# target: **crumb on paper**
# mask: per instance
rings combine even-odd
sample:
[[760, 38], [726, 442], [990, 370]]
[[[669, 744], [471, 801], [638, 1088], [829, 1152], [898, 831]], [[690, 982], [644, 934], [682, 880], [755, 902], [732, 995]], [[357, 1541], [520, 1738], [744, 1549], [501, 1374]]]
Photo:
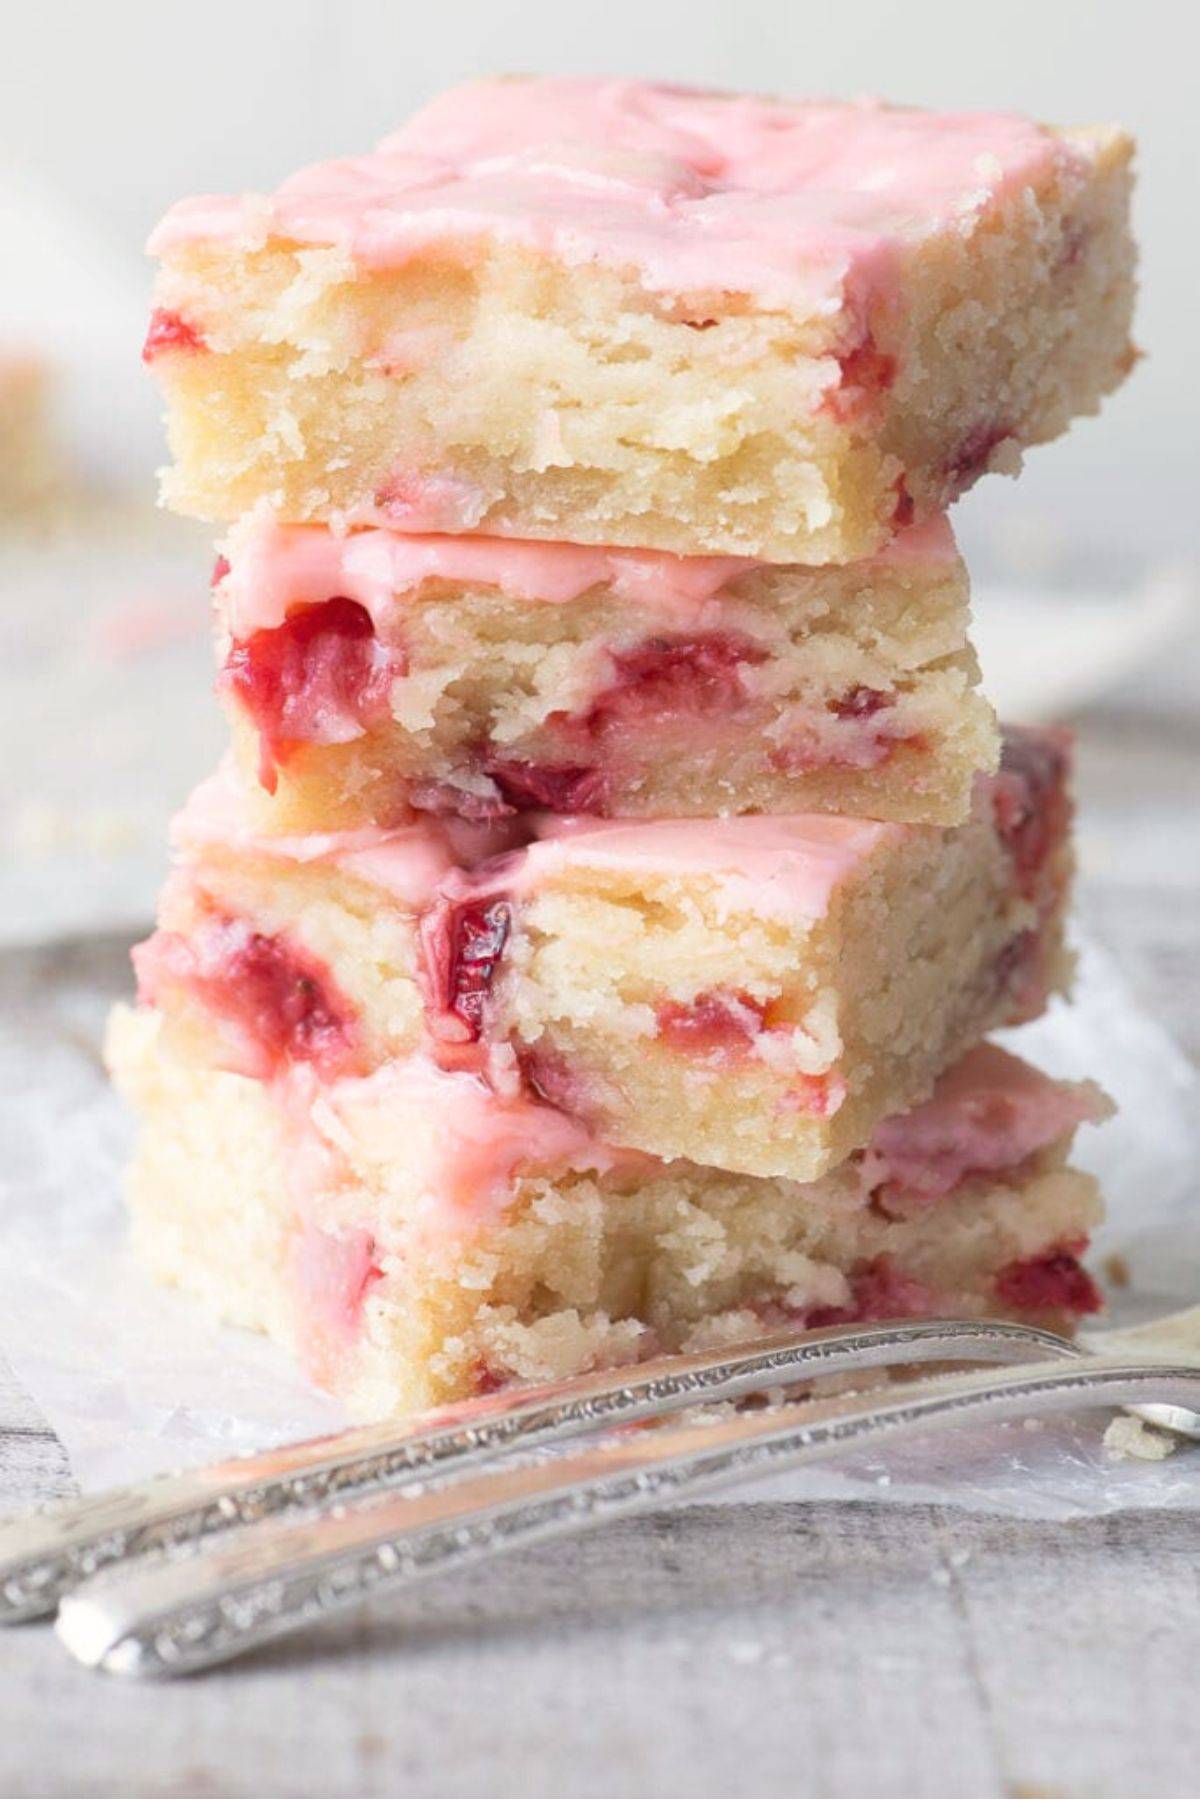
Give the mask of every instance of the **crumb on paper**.
[[1102, 1268], [1106, 1281], [1114, 1288], [1123, 1290], [1131, 1286], [1131, 1270], [1126, 1258], [1118, 1253], [1112, 1253], [1103, 1260]]
[[1131, 1459], [1154, 1462], [1162, 1460], [1173, 1453], [1177, 1446], [1175, 1438], [1170, 1434], [1134, 1416], [1122, 1414], [1112, 1420], [1104, 1435], [1104, 1448], [1109, 1457], [1116, 1460]]

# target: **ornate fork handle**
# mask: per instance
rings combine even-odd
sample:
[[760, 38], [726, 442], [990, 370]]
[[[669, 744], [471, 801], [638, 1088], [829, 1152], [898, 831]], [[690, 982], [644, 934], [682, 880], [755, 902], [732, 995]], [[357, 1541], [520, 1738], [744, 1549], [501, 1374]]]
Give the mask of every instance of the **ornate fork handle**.
[[185, 1673], [232, 1658], [268, 1640], [322, 1620], [371, 1593], [396, 1591], [419, 1579], [552, 1537], [574, 1533], [695, 1494], [910, 1432], [1087, 1405], [1125, 1405], [1153, 1400], [1196, 1410], [1200, 1405], [1200, 1366], [1090, 1360], [1082, 1367], [1044, 1364], [998, 1377], [988, 1373], [920, 1381], [880, 1394], [805, 1403], [631, 1436], [528, 1467], [511, 1465], [409, 1498], [396, 1496], [308, 1523], [283, 1521], [261, 1526], [228, 1546], [215, 1545], [183, 1560], [146, 1565], [89, 1582], [62, 1602], [58, 1623], [60, 1639], [80, 1661], [111, 1673], [157, 1676]]
[[620, 1372], [605, 1371], [549, 1386], [468, 1402], [416, 1421], [360, 1428], [69, 1502], [0, 1524], [0, 1624], [51, 1613], [64, 1593], [107, 1567], [146, 1555], [180, 1553], [220, 1533], [265, 1519], [305, 1513], [457, 1470], [506, 1451], [536, 1447], [589, 1431], [634, 1422], [707, 1401], [733, 1398], [777, 1384], [874, 1367], [946, 1361], [1014, 1362], [1080, 1354], [1075, 1346], [1051, 1333], [996, 1321], [937, 1320], [777, 1333], [741, 1348], [661, 1358]]

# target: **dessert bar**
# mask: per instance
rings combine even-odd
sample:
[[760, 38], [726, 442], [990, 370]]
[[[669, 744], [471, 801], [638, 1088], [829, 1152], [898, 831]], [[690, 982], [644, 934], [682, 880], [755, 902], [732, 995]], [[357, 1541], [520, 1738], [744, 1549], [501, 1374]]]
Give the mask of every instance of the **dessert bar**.
[[1067, 754], [1059, 733], [1012, 733], [998, 775], [981, 780], [971, 820], [950, 830], [817, 815], [613, 822], [530, 814], [484, 824], [428, 820], [397, 829], [281, 836], [257, 834], [228, 775], [201, 788], [179, 822], [180, 861], [163, 894], [158, 932], [135, 954], [141, 998], [169, 1016], [191, 1059], [266, 1079], [308, 1063], [325, 1079], [367, 1073], [382, 1061], [424, 1052], [444, 1068], [484, 1075], [497, 1091], [536, 1093], [618, 1146], [759, 1174], [814, 1180], [866, 1141], [882, 1118], [926, 1097], [940, 1072], [986, 1030], [1034, 1015], [1067, 974], [1060, 932], [1070, 865]]
[[789, 102], [632, 82], [517, 77], [450, 90], [369, 154], [303, 169], [272, 195], [206, 196], [174, 206], [151, 240], [162, 267], [145, 354], [163, 383], [174, 462], [164, 492], [178, 510], [228, 520], [265, 500], [285, 519], [757, 556], [779, 562], [846, 562], [875, 554], [898, 525], [939, 512], [987, 469], [1014, 470], [1024, 446], [1056, 436], [1118, 384], [1129, 368], [1133, 253], [1128, 220], [1131, 143], [1113, 129], [1054, 130], [1005, 114], [935, 113], [874, 103]]
[[129, 1188], [135, 1246], [150, 1271], [196, 1295], [232, 1323], [267, 1331], [299, 1355], [309, 1373], [366, 1418], [413, 1410], [521, 1381], [551, 1379], [656, 1353], [748, 1340], [773, 1327], [928, 1314], [1001, 1315], [1067, 1328], [1100, 1299], [1078, 1259], [1099, 1212], [1092, 1179], [1063, 1166], [1075, 1126], [1105, 1111], [1096, 1089], [1053, 1082], [996, 1048], [979, 1047], [943, 1079], [931, 1103], [882, 1125], [870, 1147], [815, 1183], [765, 1179], [611, 1150], [576, 1120], [531, 1097], [500, 1098], [470, 1072], [443, 1070], [420, 1056], [324, 1081], [310, 1064], [271, 1084], [197, 1065], [168, 1040], [153, 1009], [121, 1009], [110, 1028], [109, 1061], [141, 1124]]
[[844, 567], [817, 568], [509, 539], [410, 535], [370, 528], [339, 537], [322, 527], [286, 525], [251, 515], [226, 543], [214, 588], [221, 638], [220, 684], [247, 784], [258, 792], [263, 827], [288, 831], [399, 823], [416, 810], [485, 820], [532, 808], [615, 817], [821, 811], [948, 825], [967, 817], [975, 774], [995, 767], [999, 740], [968, 640], [968, 580], [945, 519], [905, 530], [876, 558]]

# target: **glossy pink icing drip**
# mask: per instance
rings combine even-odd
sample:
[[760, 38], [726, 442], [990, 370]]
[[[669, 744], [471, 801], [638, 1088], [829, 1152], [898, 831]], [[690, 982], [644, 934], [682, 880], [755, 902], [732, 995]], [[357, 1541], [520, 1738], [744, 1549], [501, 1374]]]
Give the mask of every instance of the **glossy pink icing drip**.
[[364, 1079], [337, 1083], [325, 1091], [334, 1114], [353, 1132], [357, 1120], [372, 1114], [403, 1125], [405, 1175], [418, 1189], [414, 1209], [405, 1215], [405, 1226], [418, 1234], [469, 1232], [495, 1221], [510, 1202], [512, 1183], [522, 1175], [613, 1167], [622, 1154], [600, 1144], [582, 1123], [558, 1109], [520, 1094], [500, 1095], [475, 1072], [448, 1071], [419, 1055], [388, 1063]]
[[325, 861], [385, 889], [414, 911], [425, 907], [445, 888], [467, 898], [478, 884], [489, 892], [498, 891], [493, 859], [504, 854], [503, 890], [523, 898], [573, 867], [710, 880], [729, 906], [811, 921], [823, 916], [836, 889], [885, 845], [915, 828], [831, 815], [741, 816], [719, 820], [643, 820], [625, 823], [539, 813], [479, 824], [452, 819], [422, 819], [401, 828], [366, 827], [347, 832], [273, 836], [254, 830], [233, 771], [227, 766], [196, 790], [174, 823], [173, 842], [184, 855], [207, 844], [225, 844], [243, 852], [305, 863]]
[[942, 1077], [930, 1101], [880, 1125], [862, 1163], [862, 1179], [867, 1192], [894, 1185], [907, 1199], [933, 1201], [951, 1193], [968, 1175], [993, 1173], [1015, 1167], [1080, 1124], [1104, 1118], [1110, 1107], [1094, 1084], [1057, 1082], [993, 1044], [977, 1046]]
[[1053, 173], [1083, 166], [1081, 155], [1037, 125], [1012, 115], [945, 113], [887, 107], [879, 102], [791, 102], [619, 80], [524, 78], [473, 83], [441, 95], [369, 155], [314, 165], [294, 175], [272, 197], [201, 197], [173, 207], [151, 238], [151, 251], [159, 255], [195, 239], [228, 238], [253, 246], [274, 235], [300, 243], [338, 246], [366, 268], [391, 269], [430, 249], [483, 237], [518, 243], [577, 264], [594, 259], [637, 270], [647, 288], [665, 293], [728, 291], [865, 308], [874, 292], [891, 284], [905, 247], [977, 216], [997, 201]]
[[[336, 595], [352, 599], [367, 610], [381, 638], [398, 636], [403, 614], [399, 598], [428, 580], [495, 589], [514, 600], [560, 604], [574, 601], [593, 587], [608, 586], [619, 599], [652, 612], [694, 619], [740, 575], [758, 565], [751, 559], [708, 556], [684, 557], [652, 551], [611, 549], [558, 542], [407, 533], [374, 527], [339, 536], [321, 527], [281, 524], [266, 515], [253, 515], [224, 546], [229, 567], [216, 589], [218, 607], [230, 635], [242, 641], [257, 630], [278, 628], [294, 608], [318, 604]], [[957, 546], [944, 516], [902, 531], [873, 563], [878, 567], [940, 565], [954, 560]]]
[[257, 830], [233, 766], [227, 759], [214, 775], [198, 785], [172, 823], [171, 836], [174, 850], [186, 860], [211, 845], [241, 853], [303, 864], [327, 862], [360, 879], [383, 888], [408, 909], [416, 912], [431, 904], [442, 884], [449, 878], [507, 850], [514, 841], [515, 824], [503, 820], [481, 825], [455, 818], [433, 820], [422, 817], [402, 827], [369, 826], [338, 832], [275, 835]]
[[[313, 1191], [299, 1197], [310, 1207], [335, 1185], [341, 1132], [373, 1138], [371, 1119], [381, 1119], [384, 1147], [404, 1141], [406, 1175], [414, 1181], [418, 1197], [404, 1227], [420, 1235], [465, 1235], [497, 1222], [511, 1202], [514, 1181], [540, 1172], [553, 1179], [567, 1170], [602, 1172], [631, 1162], [651, 1173], [661, 1168], [655, 1159], [605, 1146], [578, 1120], [553, 1105], [517, 1094], [500, 1096], [476, 1073], [445, 1070], [421, 1055], [389, 1063], [365, 1078], [344, 1079], [314, 1090], [310, 1071], [301, 1071], [306, 1117], [322, 1141], [322, 1154], [309, 1157]], [[908, 1198], [930, 1203], [951, 1193], [967, 1176], [1010, 1170], [1082, 1122], [1103, 1117], [1108, 1105], [1092, 1085], [1057, 1082], [992, 1045], [980, 1045], [943, 1077], [933, 1101], [882, 1124], [863, 1160], [864, 1193], [892, 1181]], [[353, 1270], [361, 1274], [366, 1257], [353, 1256]], [[331, 1113], [338, 1123], [331, 1134], [322, 1120]], [[308, 1130], [293, 1107], [293, 1129]], [[323, 1106], [313, 1111], [311, 1098], [319, 1090]]]

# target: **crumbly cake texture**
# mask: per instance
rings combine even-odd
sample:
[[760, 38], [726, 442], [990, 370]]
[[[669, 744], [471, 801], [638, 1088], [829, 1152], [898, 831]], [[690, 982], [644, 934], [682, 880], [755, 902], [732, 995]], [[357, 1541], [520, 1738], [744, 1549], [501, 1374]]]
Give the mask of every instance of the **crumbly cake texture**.
[[231, 720], [240, 764], [265, 829], [300, 831], [398, 823], [415, 810], [485, 819], [532, 808], [615, 817], [675, 817], [814, 810], [951, 825], [967, 817], [975, 774], [995, 768], [1000, 740], [969, 643], [968, 578], [944, 518], [905, 530], [880, 557], [844, 567], [821, 568], [506, 539], [410, 535], [370, 528], [344, 536], [252, 515], [233, 532], [215, 571], [221, 669], [218, 685]]
[[1066, 747], [1056, 732], [1012, 734], [998, 776], [982, 780], [972, 819], [950, 830], [815, 815], [606, 823], [537, 813], [477, 826], [454, 820], [293, 838], [256, 834], [228, 778], [200, 789], [179, 824], [182, 859], [163, 893], [158, 932], [135, 953], [141, 997], [169, 1016], [190, 1058], [263, 1078], [302, 1062], [328, 1079], [423, 1050], [448, 1070], [475, 1070], [499, 1092], [534, 1092], [619, 1146], [756, 1174], [814, 1180], [866, 1141], [882, 1118], [925, 1098], [941, 1071], [986, 1030], [1033, 1016], [1066, 975], [1060, 931], [1070, 864]]
[[179, 1285], [232, 1323], [268, 1332], [300, 1357], [310, 1375], [365, 1418], [410, 1411], [526, 1380], [548, 1380], [657, 1353], [748, 1340], [775, 1326], [926, 1314], [1003, 1315], [1066, 1327], [1100, 1300], [1078, 1259], [1100, 1211], [1092, 1179], [1064, 1166], [1075, 1125], [1105, 1110], [1096, 1089], [1055, 1083], [997, 1049], [981, 1046], [950, 1074], [927, 1107], [884, 1126], [872, 1147], [815, 1184], [768, 1180], [612, 1151], [544, 1102], [497, 1097], [472, 1073], [443, 1071], [421, 1057], [324, 1083], [306, 1066], [267, 1083], [194, 1064], [167, 1040], [154, 1010], [119, 1008], [110, 1028], [109, 1057], [116, 1080], [140, 1117], [139, 1145], [128, 1183], [135, 1249], [154, 1276]]
[[174, 465], [164, 478], [167, 503], [207, 519], [231, 519], [265, 499], [285, 518], [750, 555], [782, 562], [845, 562], [875, 554], [898, 524], [940, 511], [987, 469], [1014, 470], [1022, 447], [1056, 436], [1120, 382], [1129, 367], [1134, 254], [1128, 224], [1131, 142], [1116, 130], [1051, 130], [1005, 114], [934, 114], [875, 103], [786, 102], [629, 82], [523, 78], [487, 81], [445, 93], [371, 154], [302, 170], [271, 196], [203, 197], [176, 205], [150, 242], [162, 265], [145, 355], [164, 385]]

